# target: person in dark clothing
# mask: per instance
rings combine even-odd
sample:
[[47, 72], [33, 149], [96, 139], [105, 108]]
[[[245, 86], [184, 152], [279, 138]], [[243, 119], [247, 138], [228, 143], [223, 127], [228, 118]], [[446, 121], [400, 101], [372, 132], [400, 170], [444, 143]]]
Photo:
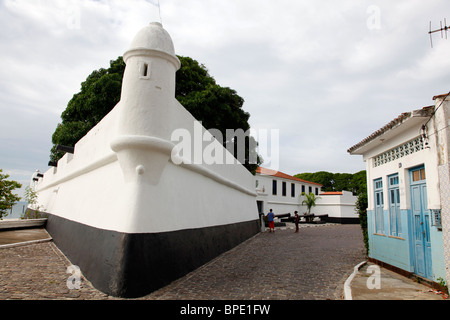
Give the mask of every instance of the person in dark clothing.
[[299, 222], [300, 218], [297, 211], [295, 211], [294, 214], [294, 221], [296, 229], [295, 232], [297, 233], [299, 230]]

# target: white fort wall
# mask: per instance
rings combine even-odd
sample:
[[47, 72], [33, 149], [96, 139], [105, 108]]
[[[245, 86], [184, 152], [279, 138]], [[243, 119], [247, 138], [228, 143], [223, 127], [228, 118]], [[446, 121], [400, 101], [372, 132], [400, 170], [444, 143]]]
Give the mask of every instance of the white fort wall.
[[[305, 198], [302, 194], [303, 191], [307, 193], [311, 192], [317, 196], [316, 205], [311, 209], [311, 213], [317, 215], [328, 215], [328, 222], [345, 223], [359, 223], [359, 216], [355, 210], [357, 197], [352, 195], [350, 191], [343, 191], [338, 194], [329, 193], [321, 191], [321, 185], [316, 183], [310, 182], [293, 177], [286, 174], [267, 169], [261, 168], [262, 173], [257, 173], [255, 179], [255, 190], [257, 193], [257, 200], [261, 213], [267, 214], [271, 208], [276, 215], [293, 214], [297, 210], [300, 216], [307, 212], [307, 207], [302, 203]], [[272, 188], [275, 180], [277, 187], [276, 193]], [[285, 193], [283, 193], [283, 185], [285, 185]]]
[[[220, 225], [257, 219], [256, 194], [252, 191], [253, 177], [242, 165], [216, 164], [173, 164], [169, 157], [157, 184], [137, 180], [126, 183], [116, 153], [109, 147], [117, 135], [118, 105], [111, 112], [76, 145], [74, 154], [66, 154], [58, 163], [58, 167], [49, 169], [37, 186], [40, 210], [64, 217], [68, 219], [95, 227], [127, 233], [142, 232], [155, 232]], [[194, 118], [174, 99], [172, 106], [179, 115], [172, 123], [173, 130], [184, 127], [194, 136]], [[130, 212], [146, 210], [150, 209], [151, 213], [143, 215]]]
[[356, 210], [356, 203], [357, 197], [353, 196], [352, 192], [346, 191], [342, 191], [342, 195], [336, 194], [319, 194], [320, 199], [317, 200], [316, 205], [312, 210], [315, 214], [320, 215], [327, 214], [331, 221], [343, 222], [348, 221], [359, 222], [359, 216]]
[[[120, 103], [75, 146], [73, 154], [67, 154], [36, 183], [39, 210], [48, 213], [47, 229], [58, 246], [97, 288], [111, 295], [129, 297], [141, 296], [161, 287], [182, 276], [257, 233], [260, 227], [252, 176], [241, 164], [207, 164], [201, 161], [184, 161], [185, 155], [176, 148], [178, 141], [171, 141], [173, 131], [181, 129], [192, 138], [202, 138], [206, 131], [175, 98], [175, 74], [180, 66], [169, 35], [159, 23], [152, 23], [137, 34], [130, 48], [124, 55], [126, 65]], [[218, 142], [192, 142], [192, 147], [202, 150], [205, 146], [212, 146], [229, 158], [229, 152]]]

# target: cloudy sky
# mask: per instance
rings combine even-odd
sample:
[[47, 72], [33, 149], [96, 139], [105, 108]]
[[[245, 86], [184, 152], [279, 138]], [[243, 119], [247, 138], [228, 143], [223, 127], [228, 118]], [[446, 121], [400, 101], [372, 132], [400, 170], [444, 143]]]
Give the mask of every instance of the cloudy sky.
[[218, 84], [235, 89], [245, 100], [244, 109], [251, 114], [250, 123], [254, 129], [279, 130], [279, 170], [291, 174], [324, 170], [332, 172], [356, 172], [365, 168], [360, 156], [349, 156], [346, 150], [403, 112], [433, 105], [432, 96], [450, 91], [450, 41], [435, 33], [431, 49], [428, 32], [430, 21], [436, 30], [445, 17], [450, 21], [450, 2], [446, 0], [339, 0], [281, 0], [275, 1], [253, 0], [160, 0], [160, 10], [155, 6], [156, 0], [0, 0], [0, 167], [13, 178], [27, 184], [32, 173], [38, 168], [42, 173], [47, 170], [52, 135], [69, 100], [80, 88], [80, 84], [93, 70], [109, 66], [109, 61], [123, 55], [135, 34], [151, 21], [160, 21], [172, 37], [177, 54], [191, 57], [204, 64]]

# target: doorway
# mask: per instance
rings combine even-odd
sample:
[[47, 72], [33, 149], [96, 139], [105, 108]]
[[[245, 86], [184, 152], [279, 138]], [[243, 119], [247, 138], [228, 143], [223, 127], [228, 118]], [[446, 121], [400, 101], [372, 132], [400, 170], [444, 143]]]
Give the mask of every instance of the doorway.
[[261, 214], [259, 215], [264, 214], [264, 212], [263, 201], [257, 201], [257, 203], [258, 213]]
[[432, 264], [431, 253], [430, 230], [430, 218], [427, 206], [427, 198], [426, 175], [424, 165], [410, 170], [411, 205], [412, 217], [412, 231], [414, 255], [414, 269], [416, 274], [425, 278], [432, 279]]

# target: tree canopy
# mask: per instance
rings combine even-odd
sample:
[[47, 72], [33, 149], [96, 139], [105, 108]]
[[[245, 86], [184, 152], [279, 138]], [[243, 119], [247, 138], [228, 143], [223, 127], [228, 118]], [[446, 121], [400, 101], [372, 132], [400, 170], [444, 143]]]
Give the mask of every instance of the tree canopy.
[[345, 190], [353, 192], [356, 196], [366, 190], [366, 172], [367, 171], [363, 170], [354, 174], [346, 173], [334, 173], [323, 171], [316, 172], [312, 173], [298, 173], [295, 177], [309, 181], [319, 183], [323, 185], [322, 190], [325, 191], [340, 191]]
[[21, 198], [17, 195], [13, 193], [14, 189], [23, 187], [22, 185], [16, 181], [12, 180], [7, 180], [10, 176], [7, 174], [2, 174], [3, 170], [0, 168], [0, 220], [9, 214], [8, 212]]
[[[243, 110], [244, 99], [238, 95], [236, 91], [230, 88], [218, 85], [213, 77], [209, 75], [207, 68], [190, 57], [177, 56], [181, 62], [181, 66], [176, 75], [176, 99], [207, 129], [219, 129], [226, 138], [226, 129], [242, 129], [245, 133], [250, 127], [248, 122], [250, 114]], [[116, 60], [112, 60], [108, 69], [103, 68], [93, 71], [81, 85], [81, 90], [73, 96], [61, 116], [62, 121], [57, 127], [52, 137], [53, 146], [50, 156], [50, 161], [56, 162], [65, 154], [56, 150], [56, 145], [73, 146], [108, 113], [109, 113], [120, 100], [122, 81], [125, 68], [125, 64], [122, 57], [118, 57]], [[258, 164], [247, 163], [243, 164], [250, 172], [255, 173]], [[253, 151], [246, 146], [246, 155]], [[228, 143], [234, 143], [231, 141], [224, 141], [224, 147]]]

